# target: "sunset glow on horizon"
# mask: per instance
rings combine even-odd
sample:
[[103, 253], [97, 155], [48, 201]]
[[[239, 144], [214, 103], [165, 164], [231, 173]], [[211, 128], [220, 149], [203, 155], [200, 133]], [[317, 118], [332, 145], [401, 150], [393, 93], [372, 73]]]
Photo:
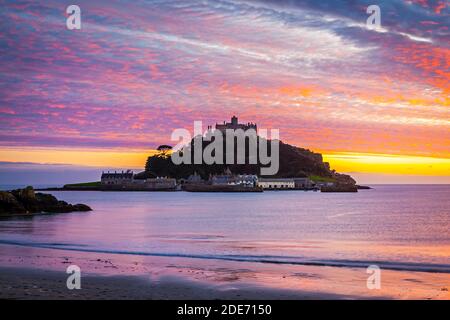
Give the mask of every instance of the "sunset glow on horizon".
[[[417, 156], [374, 154], [338, 152], [323, 154], [324, 161], [329, 162], [332, 168], [339, 172], [353, 174], [385, 175], [385, 183], [395, 183], [399, 175], [414, 176], [443, 177], [437, 183], [450, 183], [450, 158], [421, 157]], [[157, 150], [114, 150], [64, 149], [56, 150], [29, 148], [16, 149], [12, 148], [1, 152], [3, 162], [12, 166], [16, 163], [21, 164], [32, 163], [50, 165], [69, 165], [85, 167], [95, 167], [99, 170], [115, 170], [131, 169], [137, 172], [142, 171], [148, 156], [156, 154]], [[389, 175], [395, 175], [395, 178], [389, 178]]]
[[382, 32], [366, 29], [368, 1], [246, 1], [242, 0], [196, 1], [76, 1], [82, 11], [82, 30], [67, 30], [65, 25], [67, 1], [49, 0], [45, 1], [3, 1], [1, 14], [0, 53], [0, 163], [57, 163], [104, 168], [143, 169], [146, 159], [159, 144], [171, 144], [170, 133], [177, 128], [192, 129], [194, 121], [201, 120], [205, 127], [238, 115], [240, 122], [257, 122], [258, 128], [279, 129], [282, 142], [322, 153], [335, 171], [350, 173], [439, 177], [436, 181], [450, 183], [450, 9], [447, 1], [420, 1], [410, 0], [378, 1], [382, 14]]

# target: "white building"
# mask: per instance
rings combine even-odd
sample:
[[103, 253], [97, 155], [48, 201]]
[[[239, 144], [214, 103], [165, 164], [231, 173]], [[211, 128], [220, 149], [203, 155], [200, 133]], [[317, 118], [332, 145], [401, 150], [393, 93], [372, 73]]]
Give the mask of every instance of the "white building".
[[260, 178], [257, 182], [257, 186], [262, 188], [265, 189], [270, 189], [274, 190], [281, 189], [295, 189], [295, 183], [294, 179], [290, 178]]
[[255, 187], [257, 183], [258, 179], [259, 178], [255, 175], [239, 175], [235, 176], [229, 181], [228, 182], [229, 185], [238, 185], [251, 187]]

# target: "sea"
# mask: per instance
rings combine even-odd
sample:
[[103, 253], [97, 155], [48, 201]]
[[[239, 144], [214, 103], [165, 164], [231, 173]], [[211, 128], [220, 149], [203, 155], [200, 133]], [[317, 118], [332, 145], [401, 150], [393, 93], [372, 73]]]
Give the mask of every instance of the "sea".
[[0, 244], [10, 244], [33, 248], [48, 248], [81, 252], [110, 253], [137, 256], [184, 257], [195, 259], [222, 260], [256, 263], [347, 267], [352, 268], [366, 267], [374, 264], [384, 269], [450, 273], [450, 185], [373, 185], [371, 190], [361, 190], [357, 193], [324, 193], [308, 191], [268, 191], [261, 193], [200, 193], [178, 192], [95, 192], [66, 191], [48, 192], [60, 199], [72, 203], [83, 203], [92, 207], [93, 211], [46, 215], [23, 218], [8, 218], [0, 220]]

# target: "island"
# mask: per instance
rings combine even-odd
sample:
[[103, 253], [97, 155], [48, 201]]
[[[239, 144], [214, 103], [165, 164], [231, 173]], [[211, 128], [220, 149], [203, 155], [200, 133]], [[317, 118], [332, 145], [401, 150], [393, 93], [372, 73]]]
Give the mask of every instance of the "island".
[[[261, 142], [270, 144], [270, 140], [257, 135], [246, 138], [245, 147], [245, 160], [243, 165], [236, 161], [236, 150], [223, 150], [223, 159], [218, 163], [208, 164], [203, 161], [199, 163], [188, 163], [175, 164], [170, 157], [178, 152], [179, 156], [185, 150], [193, 153], [195, 149], [194, 145], [196, 137], [182, 150], [173, 151], [170, 145], [160, 145], [157, 149], [157, 153], [148, 157], [144, 170], [138, 173], [128, 170], [102, 172], [100, 181], [74, 184], [68, 184], [61, 188], [44, 189], [50, 191], [60, 190], [69, 191], [178, 191], [201, 192], [262, 192], [266, 190], [275, 190], [280, 191], [297, 190], [331, 192], [356, 192], [370, 187], [357, 185], [355, 180], [349, 175], [336, 172], [323, 159], [322, 154], [303, 148], [295, 146], [279, 141], [279, 169], [276, 174], [268, 176], [261, 175], [261, 168], [266, 167], [259, 160], [255, 163], [250, 163], [249, 159], [250, 141], [257, 145]], [[242, 130], [246, 132], [250, 130], [257, 130], [257, 125], [253, 123], [239, 123], [237, 117], [233, 116], [230, 123], [216, 124], [215, 129], [208, 125], [208, 131], [220, 130], [224, 134], [230, 130]], [[203, 139], [200, 146], [201, 150], [205, 150], [215, 140]], [[235, 159], [234, 164], [226, 164], [227, 152], [231, 153]]]

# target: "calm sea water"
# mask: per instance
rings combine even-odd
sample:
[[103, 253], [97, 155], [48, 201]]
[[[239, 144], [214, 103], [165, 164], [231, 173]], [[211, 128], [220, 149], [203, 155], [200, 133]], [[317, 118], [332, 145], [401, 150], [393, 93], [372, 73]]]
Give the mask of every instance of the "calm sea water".
[[135, 255], [180, 256], [207, 259], [246, 261], [273, 263], [356, 266], [366, 266], [372, 262], [391, 269], [443, 272], [450, 272], [450, 185], [383, 185], [371, 190], [363, 190], [358, 193], [329, 193], [294, 191], [254, 193], [118, 192], [50, 192], [57, 197], [71, 203], [86, 203], [95, 210], [88, 213], [72, 213], [0, 220], [0, 243], [81, 251], [104, 252]]

